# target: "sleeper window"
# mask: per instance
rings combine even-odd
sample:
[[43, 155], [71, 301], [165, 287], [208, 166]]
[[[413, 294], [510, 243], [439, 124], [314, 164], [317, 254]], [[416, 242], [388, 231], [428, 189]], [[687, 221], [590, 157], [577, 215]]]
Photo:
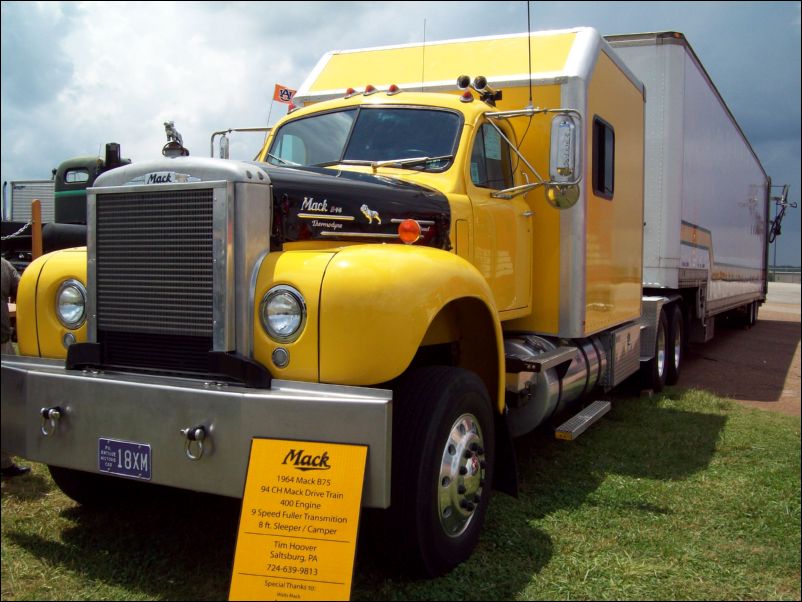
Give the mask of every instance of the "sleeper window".
[[612, 126], [596, 116], [593, 123], [593, 187], [595, 195], [612, 200], [614, 192], [615, 141], [615, 135]]

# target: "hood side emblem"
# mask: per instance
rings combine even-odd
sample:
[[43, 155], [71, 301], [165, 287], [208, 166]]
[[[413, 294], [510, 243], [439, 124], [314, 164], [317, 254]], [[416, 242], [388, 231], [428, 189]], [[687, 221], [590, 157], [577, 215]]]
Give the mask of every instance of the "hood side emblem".
[[369, 224], [372, 224], [374, 219], [376, 220], [378, 224], [382, 224], [381, 218], [378, 212], [370, 209], [367, 204], [363, 204], [360, 208], [361, 212], [367, 219]]

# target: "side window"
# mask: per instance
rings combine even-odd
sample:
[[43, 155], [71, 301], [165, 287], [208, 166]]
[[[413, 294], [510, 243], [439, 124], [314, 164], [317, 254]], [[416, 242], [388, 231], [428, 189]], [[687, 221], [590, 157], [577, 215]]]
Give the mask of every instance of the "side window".
[[306, 164], [306, 147], [302, 138], [290, 134], [282, 136], [276, 149], [275, 154], [283, 160], [298, 164]]
[[606, 199], [612, 199], [614, 192], [615, 142], [615, 134], [611, 125], [596, 116], [593, 122], [593, 168], [593, 189], [595, 194]]
[[513, 182], [509, 147], [492, 125], [483, 124], [476, 138], [472, 151], [470, 167], [472, 182], [478, 187], [494, 189], [498, 190], [511, 187]]
[[67, 171], [64, 175], [64, 179], [65, 183], [81, 183], [89, 181], [89, 174], [87, 170], [83, 168], [73, 169]]

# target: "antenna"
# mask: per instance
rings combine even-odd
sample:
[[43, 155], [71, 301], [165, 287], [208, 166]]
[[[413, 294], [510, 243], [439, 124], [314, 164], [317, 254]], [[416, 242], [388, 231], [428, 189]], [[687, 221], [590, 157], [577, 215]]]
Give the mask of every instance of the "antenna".
[[529, 78], [529, 103], [528, 108], [533, 108], [532, 79], [532, 69], [531, 46], [531, 29], [530, 6], [530, 2], [531, 1], [527, 0], [527, 40], [528, 44]]
[[421, 92], [425, 91], [424, 90], [425, 74], [425, 57], [426, 35], [426, 18], [423, 21], [423, 34], [422, 57], [422, 63], [421, 86]]

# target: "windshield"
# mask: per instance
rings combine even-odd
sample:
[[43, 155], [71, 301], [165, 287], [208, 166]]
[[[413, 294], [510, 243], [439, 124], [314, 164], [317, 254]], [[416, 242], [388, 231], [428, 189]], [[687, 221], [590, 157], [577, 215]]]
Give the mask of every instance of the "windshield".
[[[325, 166], [339, 163], [368, 164], [399, 161], [397, 167], [442, 171], [449, 166], [458, 141], [461, 119], [459, 115], [450, 111], [409, 107], [362, 107], [310, 116], [287, 123], [277, 132], [267, 157], [268, 162], [279, 165]], [[402, 159], [423, 158], [436, 159], [423, 162], [401, 162]]]

